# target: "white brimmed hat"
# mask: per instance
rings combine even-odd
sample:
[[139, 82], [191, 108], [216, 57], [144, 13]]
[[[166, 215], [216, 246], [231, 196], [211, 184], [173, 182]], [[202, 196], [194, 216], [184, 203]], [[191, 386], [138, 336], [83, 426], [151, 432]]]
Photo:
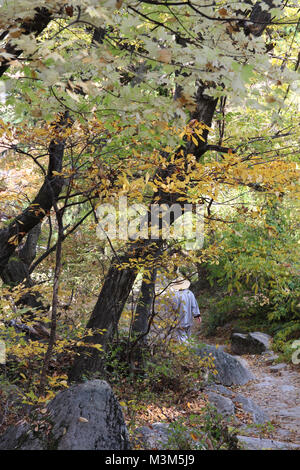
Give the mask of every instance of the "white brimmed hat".
[[186, 279], [182, 278], [179, 278], [172, 282], [170, 287], [175, 290], [183, 290], [188, 289], [190, 285], [190, 281]]

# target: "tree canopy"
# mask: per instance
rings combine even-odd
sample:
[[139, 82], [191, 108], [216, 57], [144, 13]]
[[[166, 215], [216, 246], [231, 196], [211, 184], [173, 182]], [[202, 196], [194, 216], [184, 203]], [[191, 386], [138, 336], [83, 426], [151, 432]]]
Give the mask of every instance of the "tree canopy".
[[[266, 317], [270, 322], [287, 320], [291, 332], [299, 329], [297, 248], [299, 241], [296, 216], [299, 197], [299, 135], [297, 83], [299, 62], [299, 22], [297, 2], [273, 0], [233, 2], [204, 0], [93, 0], [73, 1], [5, 0], [0, 3], [1, 116], [0, 125], [0, 197], [2, 226], [0, 230], [0, 266], [3, 294], [0, 305], [4, 323], [12, 316], [19, 318], [32, 308], [49, 320], [49, 314], [36, 295], [39, 291], [52, 307], [50, 340], [42, 375], [45, 379], [53, 346], [60, 352], [66, 337], [71, 349], [79, 348], [70, 377], [77, 380], [85, 373], [97, 371], [120, 322], [126, 322], [130, 294], [136, 282], [143, 279], [144, 295], [151, 301], [146, 287], [153, 288], [156, 270], [171, 274], [183, 270], [191, 279], [204, 268], [208, 281], [226, 287], [226, 303], [234, 293], [264, 306], [271, 305]], [[183, 238], [166, 240], [161, 234], [153, 240], [109, 236], [99, 237], [99, 206], [110, 203], [116, 210], [116, 219], [121, 220], [120, 198], [126, 196], [129, 204], [158, 205], [200, 205], [203, 210], [204, 245], [186, 250]], [[136, 333], [144, 337], [150, 327]], [[147, 319], [152, 318], [148, 308]]]

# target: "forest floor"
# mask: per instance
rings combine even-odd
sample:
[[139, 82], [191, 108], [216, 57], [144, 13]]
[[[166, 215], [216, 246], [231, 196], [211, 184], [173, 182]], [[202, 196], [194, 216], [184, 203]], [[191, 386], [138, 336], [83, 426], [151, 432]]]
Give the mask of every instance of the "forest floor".
[[[209, 402], [202, 373], [199, 369], [198, 355], [194, 358], [182, 355], [172, 363], [168, 362], [168, 356], [159, 355], [152, 374], [141, 380], [133, 381], [125, 374], [116, 373], [111, 384], [123, 409], [127, 426], [131, 435], [139, 426], [150, 426], [156, 422], [174, 423], [183, 422], [188, 424], [193, 416], [202, 416]], [[253, 373], [255, 379], [243, 386], [233, 386], [229, 388], [233, 395], [240, 394], [253, 400], [269, 417], [269, 421], [262, 425], [253, 424], [253, 416], [246, 412], [235, 403], [236, 407], [235, 414], [229, 422], [230, 429], [241, 435], [264, 438], [300, 445], [300, 367], [289, 363], [281, 370], [275, 373], [270, 370], [271, 364], [267, 362], [267, 355], [244, 355], [237, 358]], [[0, 435], [4, 432], [9, 425], [14, 424], [24, 418], [25, 407], [18, 408], [15, 404], [13, 398], [8, 399], [0, 388]], [[224, 345], [226, 352], [230, 353], [229, 339], [230, 333], [226, 331], [217, 331], [217, 335], [213, 337], [205, 337], [201, 326], [195, 328], [194, 333], [199, 342], [215, 345]]]

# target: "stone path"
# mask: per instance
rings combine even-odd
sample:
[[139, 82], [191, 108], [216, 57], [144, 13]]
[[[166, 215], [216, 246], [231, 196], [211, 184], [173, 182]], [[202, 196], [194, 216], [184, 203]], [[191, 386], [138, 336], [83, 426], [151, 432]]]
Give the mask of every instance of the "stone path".
[[234, 388], [245, 396], [250, 398], [268, 414], [275, 429], [272, 433], [272, 438], [281, 441], [293, 443], [300, 446], [300, 371], [288, 364], [277, 372], [272, 372], [266, 355], [260, 356], [244, 356], [240, 359], [244, 364], [254, 375], [255, 379], [247, 384]]
[[[274, 366], [273, 362], [276, 357], [271, 350], [261, 355], [252, 355], [234, 356], [225, 354], [227, 346], [220, 346], [216, 349], [211, 344], [199, 349], [198, 353], [206, 354], [215, 349], [214, 355], [216, 370], [222, 369], [223, 374], [214, 376], [218, 383], [210, 382], [210, 376], [204, 390], [206, 397], [216, 408], [219, 413], [230, 419], [230, 425], [235, 428], [240, 445], [246, 450], [300, 450], [300, 370], [292, 365], [284, 364]], [[157, 447], [162, 439], [167, 443], [170, 431], [167, 423], [154, 423], [150, 428], [145, 426], [137, 430], [141, 435], [147, 448]], [[240, 375], [234, 375], [235, 368], [239, 365], [238, 360], [243, 366], [249, 376], [246, 384]], [[233, 385], [240, 382], [245, 385]], [[203, 388], [200, 393], [201, 398], [203, 394]]]

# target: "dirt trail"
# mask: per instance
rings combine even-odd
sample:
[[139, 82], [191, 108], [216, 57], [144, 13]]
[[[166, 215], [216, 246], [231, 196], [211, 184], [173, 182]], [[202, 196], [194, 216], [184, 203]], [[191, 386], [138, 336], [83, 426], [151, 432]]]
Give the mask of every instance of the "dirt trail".
[[270, 372], [270, 364], [266, 364], [266, 356], [242, 356], [242, 360], [257, 379], [243, 386], [237, 387], [238, 391], [250, 398], [265, 411], [267, 412], [275, 429], [272, 433], [272, 438], [282, 441], [295, 443], [300, 445], [300, 371], [291, 365], [286, 365], [286, 368], [276, 373]]
[[[269, 436], [274, 440], [300, 445], [300, 366], [296, 366], [291, 364], [286, 364], [286, 367], [275, 373], [270, 370], [270, 366], [277, 365], [270, 360], [270, 356], [275, 354], [271, 351], [260, 355], [250, 355], [234, 356], [243, 363], [243, 365], [255, 375], [256, 379], [242, 386], [230, 387], [233, 391], [241, 394], [251, 399], [267, 413], [273, 428]], [[201, 342], [216, 345], [224, 345], [225, 352], [232, 354], [230, 350], [230, 335], [227, 331], [210, 338], [203, 336], [198, 330], [198, 338]]]

